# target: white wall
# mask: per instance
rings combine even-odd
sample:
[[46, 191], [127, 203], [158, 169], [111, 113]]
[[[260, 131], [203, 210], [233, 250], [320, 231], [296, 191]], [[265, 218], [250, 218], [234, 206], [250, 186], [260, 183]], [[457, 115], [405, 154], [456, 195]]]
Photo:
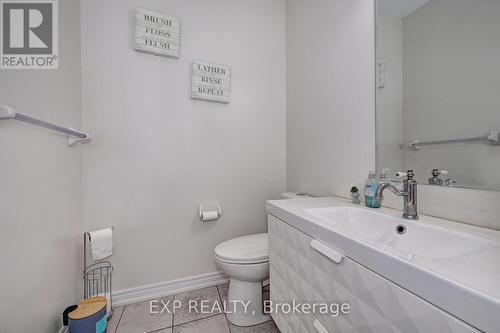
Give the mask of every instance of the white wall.
[[[0, 78], [0, 101], [26, 113], [65, 125], [84, 128], [93, 134], [94, 142], [81, 148], [67, 148], [64, 137], [50, 131], [15, 122], [0, 122], [0, 155], [2, 159], [0, 178], [0, 240], [3, 250], [0, 256], [0, 332], [53, 332], [61, 311], [80, 297], [81, 231], [116, 224], [114, 288], [121, 289], [214, 271], [212, 248], [220, 241], [243, 234], [265, 231], [264, 200], [277, 197], [285, 188], [285, 150], [288, 154], [288, 189], [347, 196], [351, 184], [361, 185], [369, 168], [374, 168], [374, 85], [373, 4], [371, 0], [318, 0], [312, 3], [298, 0], [286, 0], [287, 79], [285, 73], [285, 5], [283, 1], [234, 2], [230, 0], [202, 1], [86, 1], [82, 3], [83, 123], [80, 127], [80, 53], [79, 0], [60, 2], [60, 69], [53, 71], [2, 71]], [[498, 192], [463, 190], [421, 186], [419, 203], [422, 212], [470, 223], [499, 228]], [[182, 17], [181, 59], [177, 60], [135, 53], [132, 49], [133, 11], [137, 5], [170, 13]], [[190, 61], [195, 58], [231, 65], [233, 70], [232, 102], [228, 105], [190, 100]], [[203, 224], [197, 222], [197, 204], [220, 201], [225, 213], [220, 222]], [[80, 149], [83, 149], [83, 199], [80, 195]], [[385, 204], [399, 208], [401, 199], [388, 195]], [[285, 88], [288, 82], [288, 117], [285, 121]], [[285, 123], [288, 131], [288, 146], [285, 145]], [[84, 221], [80, 221], [82, 201]]]
[[377, 18], [377, 61], [384, 63], [385, 69], [384, 80], [385, 82], [384, 87], [377, 86], [376, 105], [377, 112], [376, 121], [376, 128], [377, 132], [376, 149], [377, 167], [380, 171], [385, 168], [389, 168], [396, 172], [403, 169], [403, 154], [398, 145], [402, 142], [403, 116], [402, 110], [403, 88], [403, 56], [402, 33], [402, 19], [398, 17], [383, 16], [379, 15]]
[[334, 194], [348, 195], [351, 185], [361, 186], [370, 168], [375, 168], [374, 81], [374, 7], [373, 0], [319, 0], [315, 1], [287, 0], [286, 5], [287, 35], [287, 143], [288, 189], [309, 192], [316, 195]]
[[[403, 48], [394, 47], [402, 42], [404, 49], [404, 123], [400, 125], [404, 136], [400, 139], [392, 132], [390, 124], [395, 128], [401, 121], [401, 114], [391, 112], [391, 98], [396, 98], [391, 81], [393, 64], [399, 62], [387, 61], [386, 88], [377, 90], [377, 164], [379, 168], [388, 167], [395, 169], [415, 169], [421, 183], [426, 183], [431, 168], [445, 168], [462, 184], [493, 186], [498, 188], [498, 179], [495, 175], [499, 157], [498, 148], [474, 144], [427, 147], [418, 152], [403, 151], [404, 166], [401, 166], [401, 151], [393, 148], [399, 143], [419, 138], [431, 138], [467, 136], [485, 132], [498, 121], [497, 102], [494, 81], [499, 77], [498, 66], [492, 66], [499, 49], [494, 47], [500, 42], [490, 42], [498, 38], [498, 20], [493, 19], [500, 11], [498, 2], [484, 1], [479, 2], [442, 0], [430, 2], [402, 20], [396, 17], [378, 16], [378, 52], [380, 57], [396, 59], [392, 51], [403, 53]], [[498, 201], [500, 197], [500, 192], [429, 186], [421, 184], [419, 188], [419, 206], [422, 213], [491, 228], [500, 229]], [[402, 199], [387, 194], [384, 204], [392, 207], [402, 209]], [[391, 8], [398, 7], [393, 3], [385, 5]]]
[[[331, 194], [348, 197], [349, 185], [354, 184], [361, 187], [369, 169], [375, 166], [374, 132], [375, 128], [374, 109], [374, 85], [373, 0], [346, 0], [306, 2], [298, 0], [287, 0], [287, 112], [288, 190], [303, 191], [318, 195]], [[499, 209], [500, 192], [438, 187], [420, 185], [419, 190], [419, 208], [421, 213], [500, 230]], [[402, 210], [402, 199], [388, 193], [383, 204]]]
[[[491, 130], [500, 130], [500, 105], [498, 97], [500, 85], [500, 33], [500, 2], [485, 0], [474, 1], [460, 0], [442, 0], [430, 2], [403, 20], [404, 72], [404, 101], [403, 110], [404, 141], [410, 141], [415, 139], [428, 140], [444, 138], [469, 137], [480, 136]], [[445, 168], [458, 183], [500, 188], [500, 177], [497, 172], [500, 161], [500, 147], [491, 147], [476, 143], [425, 147], [419, 152], [405, 151], [404, 160], [406, 165], [411, 166], [426, 180], [432, 168]]]
[[[54, 332], [66, 306], [73, 304], [78, 300], [77, 287], [81, 280], [81, 253], [77, 250], [81, 244], [80, 229], [80, 147], [70, 148], [64, 135], [15, 121], [1, 121], [0, 126], [0, 242], [1, 246], [0, 261], [0, 332], [38, 332], [43, 333]], [[67, 126], [80, 127], [80, 4], [78, 0], [59, 1], [59, 43], [60, 57], [58, 70], [2, 70], [0, 76], [0, 103], [13, 106], [19, 112]]]
[[[88, 0], [82, 3], [83, 35], [83, 124], [94, 136], [94, 142], [83, 150], [83, 230], [90, 230], [115, 224], [114, 286], [116, 290], [133, 287], [216, 271], [213, 254], [214, 247], [221, 241], [237, 236], [266, 231], [264, 200], [278, 197], [285, 189], [286, 162], [285, 155], [285, 9], [283, 0], [234, 1], [230, 0], [160, 1], [119, 0], [109, 1]], [[137, 53], [133, 49], [134, 12], [136, 5], [181, 17], [181, 59], [172, 59]], [[232, 69], [231, 103], [226, 105], [190, 99], [191, 63], [195, 59], [230, 65]], [[198, 204], [221, 203], [224, 216], [217, 222], [199, 223], [197, 213]]]

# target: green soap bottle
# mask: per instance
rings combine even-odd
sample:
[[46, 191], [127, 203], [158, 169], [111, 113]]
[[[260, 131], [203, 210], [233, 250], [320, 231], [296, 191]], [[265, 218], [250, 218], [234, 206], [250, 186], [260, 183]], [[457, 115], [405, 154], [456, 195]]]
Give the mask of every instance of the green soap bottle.
[[[366, 207], [375, 208], [377, 204], [378, 200], [375, 200], [375, 196], [378, 184], [377, 185], [376, 179], [376, 175], [375, 170], [371, 169], [369, 173], [368, 177], [365, 182], [364, 186], [364, 190], [365, 202]], [[380, 208], [380, 203], [378, 203], [378, 204]]]

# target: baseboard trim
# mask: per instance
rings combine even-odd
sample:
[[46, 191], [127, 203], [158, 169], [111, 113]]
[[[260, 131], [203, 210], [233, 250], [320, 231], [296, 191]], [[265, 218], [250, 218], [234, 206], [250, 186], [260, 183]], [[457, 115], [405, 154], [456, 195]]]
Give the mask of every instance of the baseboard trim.
[[202, 288], [221, 284], [229, 281], [229, 277], [222, 272], [214, 272], [206, 274], [168, 281], [126, 289], [119, 290], [113, 293], [113, 306], [119, 306], [158, 298]]

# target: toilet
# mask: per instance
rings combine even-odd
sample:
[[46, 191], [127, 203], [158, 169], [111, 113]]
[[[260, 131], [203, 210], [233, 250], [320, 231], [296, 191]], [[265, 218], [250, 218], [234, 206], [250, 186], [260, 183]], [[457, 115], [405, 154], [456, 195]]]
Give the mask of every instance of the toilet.
[[[218, 267], [230, 277], [228, 297], [228, 303], [226, 306], [226, 316], [229, 321], [238, 326], [250, 326], [259, 324], [270, 320], [270, 316], [263, 313], [262, 282], [269, 278], [269, 264], [268, 233], [263, 233], [244, 236], [228, 240], [221, 243], [215, 248], [215, 260]], [[311, 197], [301, 193], [283, 193], [282, 196], [287, 199]], [[247, 305], [246, 310], [242, 300]]]
[[[252, 326], [269, 320], [270, 316], [263, 314], [262, 297], [262, 282], [269, 277], [269, 270], [268, 233], [262, 233], [235, 238], [224, 242], [218, 245], [215, 249], [215, 259], [218, 267], [230, 277], [227, 310], [226, 316], [229, 321], [238, 326]], [[239, 301], [250, 302], [245, 313], [245, 307]]]

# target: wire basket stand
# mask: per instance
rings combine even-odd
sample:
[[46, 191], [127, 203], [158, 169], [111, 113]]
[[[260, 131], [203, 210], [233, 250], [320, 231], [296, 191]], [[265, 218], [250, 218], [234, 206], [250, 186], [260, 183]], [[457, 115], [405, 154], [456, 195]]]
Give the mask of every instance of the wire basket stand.
[[106, 297], [108, 304], [106, 316], [108, 320], [112, 317], [114, 311], [112, 305], [112, 274], [113, 268], [111, 262], [107, 261], [100, 261], [87, 266], [87, 243], [91, 243], [91, 238], [90, 233], [86, 232], [84, 234], [84, 269], [83, 273], [84, 287], [84, 299], [96, 296], [101, 296]]

